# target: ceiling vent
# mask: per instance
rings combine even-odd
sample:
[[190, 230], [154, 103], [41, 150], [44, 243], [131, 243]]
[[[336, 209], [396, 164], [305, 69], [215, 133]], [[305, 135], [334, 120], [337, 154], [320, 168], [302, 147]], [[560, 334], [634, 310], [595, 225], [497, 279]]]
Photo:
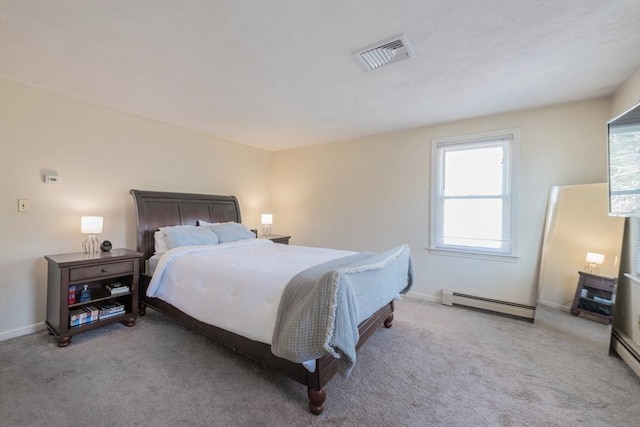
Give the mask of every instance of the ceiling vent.
[[355, 57], [367, 71], [373, 70], [377, 68], [415, 56], [412, 49], [406, 34], [401, 34], [352, 53]]

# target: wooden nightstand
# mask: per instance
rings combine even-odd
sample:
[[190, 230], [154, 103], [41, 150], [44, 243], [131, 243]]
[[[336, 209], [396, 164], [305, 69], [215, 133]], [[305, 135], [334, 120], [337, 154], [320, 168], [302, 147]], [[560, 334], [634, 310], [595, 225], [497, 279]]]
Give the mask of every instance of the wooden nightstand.
[[617, 279], [600, 276], [594, 274], [582, 272], [578, 272], [580, 277], [578, 283], [571, 310], [571, 314], [577, 316], [581, 314], [596, 321], [607, 324], [611, 322], [614, 310], [616, 285]]
[[[136, 320], [139, 296], [138, 292], [140, 260], [144, 254], [126, 249], [115, 249], [110, 252], [103, 252], [94, 254], [74, 253], [44, 256], [48, 263], [47, 308], [46, 326], [56, 338], [60, 347], [64, 347], [70, 344], [73, 335], [120, 321], [127, 326], [133, 326]], [[88, 323], [71, 326], [72, 316], [91, 311], [90, 307], [94, 308], [93, 314], [102, 313], [98, 318]], [[125, 292], [114, 295], [105, 287], [117, 282], [122, 283], [130, 289]], [[86, 301], [80, 301], [81, 293], [86, 285], [91, 297]], [[124, 312], [118, 312], [118, 305], [124, 306]], [[108, 313], [107, 305], [111, 305], [112, 313]]]
[[267, 239], [271, 240], [276, 243], [284, 244], [288, 245], [290, 240], [291, 236], [281, 235], [271, 235], [267, 236], [260, 236], [257, 238], [263, 239]]

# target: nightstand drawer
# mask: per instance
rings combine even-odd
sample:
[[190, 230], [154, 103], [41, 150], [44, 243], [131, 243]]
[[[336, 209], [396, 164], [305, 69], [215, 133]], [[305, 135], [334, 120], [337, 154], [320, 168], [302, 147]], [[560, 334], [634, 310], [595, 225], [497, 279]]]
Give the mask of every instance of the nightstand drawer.
[[69, 280], [72, 282], [90, 279], [98, 279], [102, 277], [131, 273], [134, 271], [134, 263], [133, 259], [128, 261], [118, 262], [85, 267], [74, 268], [70, 269], [70, 273]]
[[615, 280], [609, 278], [592, 275], [588, 276], [584, 275], [581, 278], [581, 282], [583, 286], [593, 287], [598, 289], [611, 290], [615, 288]]

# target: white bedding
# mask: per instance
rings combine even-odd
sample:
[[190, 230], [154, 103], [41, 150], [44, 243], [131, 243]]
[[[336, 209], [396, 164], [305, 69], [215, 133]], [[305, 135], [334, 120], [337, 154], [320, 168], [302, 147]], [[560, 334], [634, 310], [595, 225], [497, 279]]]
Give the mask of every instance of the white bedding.
[[196, 319], [256, 341], [271, 344], [279, 304], [284, 287], [294, 275], [310, 267], [338, 258], [355, 254], [355, 252], [329, 249], [276, 244], [266, 239], [246, 239], [238, 241], [208, 246], [187, 246], [171, 249], [160, 257], [147, 292], [147, 296], [160, 298]]

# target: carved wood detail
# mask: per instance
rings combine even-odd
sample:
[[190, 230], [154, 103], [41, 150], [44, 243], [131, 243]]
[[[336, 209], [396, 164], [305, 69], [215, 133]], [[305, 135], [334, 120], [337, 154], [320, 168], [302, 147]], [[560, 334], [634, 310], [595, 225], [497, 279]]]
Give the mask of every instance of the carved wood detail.
[[326, 398], [326, 388], [322, 388], [321, 390], [315, 390], [309, 387], [307, 390], [307, 393], [309, 401], [309, 408], [312, 414], [319, 415], [323, 412], [324, 408], [324, 402]]

